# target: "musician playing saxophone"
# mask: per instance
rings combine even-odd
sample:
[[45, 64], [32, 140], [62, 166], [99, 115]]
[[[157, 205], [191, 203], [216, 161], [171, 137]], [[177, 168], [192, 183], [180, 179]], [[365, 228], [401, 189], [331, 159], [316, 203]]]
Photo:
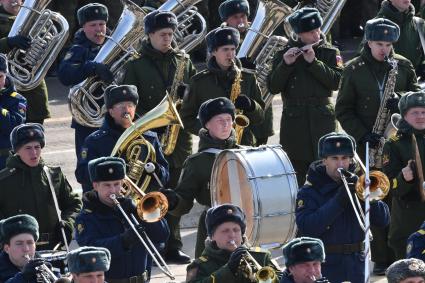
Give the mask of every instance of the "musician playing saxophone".
[[402, 118], [398, 121], [397, 126], [398, 130], [396, 135], [388, 140], [384, 146], [383, 161], [383, 172], [389, 177], [391, 184], [391, 201], [392, 199], [391, 224], [389, 229], [388, 238], [389, 246], [393, 249], [396, 259], [401, 259], [406, 257], [406, 244], [408, 237], [420, 227], [425, 218], [425, 192], [423, 186], [425, 142], [424, 144], [425, 124], [425, 92], [420, 91], [416, 92], [409, 92], [400, 99], [399, 106], [400, 113]]
[[275, 266], [271, 260], [270, 252], [256, 248], [249, 249], [245, 236], [246, 222], [246, 217], [243, 211], [237, 206], [230, 204], [224, 204], [210, 208], [207, 212], [205, 221], [207, 228], [208, 238], [206, 242], [206, 246], [201, 256], [193, 261], [187, 268], [187, 275], [186, 282], [191, 283], [199, 282], [200, 283], [229, 282], [243, 283], [254, 282], [260, 282], [257, 280], [251, 280], [249, 276], [255, 275], [255, 268], [251, 266], [253, 272], [249, 272], [245, 264], [252, 263], [251, 257], [262, 267], [269, 267], [271, 282], [277, 283], [279, 280], [278, 272]]
[[36, 243], [39, 237], [39, 228], [37, 220], [32, 216], [25, 214], [21, 214], [4, 219], [0, 222], [1, 238], [1, 242], [3, 245], [3, 250], [0, 254], [0, 283], [5, 283], [6, 281], [9, 283], [37, 283], [37, 278], [41, 276], [42, 272], [41, 266], [45, 263], [42, 259], [34, 259], [36, 252]]
[[[172, 42], [174, 38], [174, 32], [177, 27], [177, 18], [173, 13], [162, 11], [155, 11], [148, 14], [144, 19], [144, 28], [146, 35], [142, 42], [141, 54], [140, 58], [132, 60], [124, 66], [125, 72], [123, 83], [135, 85], [141, 93], [138, 105], [136, 110], [137, 114], [142, 115], [152, 109], [159, 104], [167, 93], [173, 97], [174, 103], [181, 104], [181, 100], [185, 92], [191, 78], [196, 72], [189, 55], [172, 46]], [[169, 164], [170, 179], [166, 186], [172, 188], [176, 187], [185, 159], [192, 153], [192, 139], [190, 134], [184, 129], [180, 127], [174, 149], [166, 158]], [[180, 218], [167, 215], [166, 218], [172, 231], [167, 247], [164, 259], [179, 263], [189, 263], [190, 257], [185, 254], [181, 251], [182, 243], [179, 228]], [[163, 127], [159, 129], [154, 129], [157, 133], [167, 135]]]

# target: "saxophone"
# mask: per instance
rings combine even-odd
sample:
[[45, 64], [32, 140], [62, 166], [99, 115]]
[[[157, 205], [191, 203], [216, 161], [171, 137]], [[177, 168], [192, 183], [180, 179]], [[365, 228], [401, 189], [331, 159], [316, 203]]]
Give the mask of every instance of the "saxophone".
[[398, 70], [398, 60], [392, 58], [388, 58], [384, 59], [390, 64], [391, 68], [389, 72], [388, 77], [383, 95], [381, 99], [381, 103], [378, 112], [372, 131], [372, 132], [381, 136], [378, 146], [375, 148], [370, 148], [369, 153], [369, 162], [370, 166], [378, 169], [382, 168], [382, 157], [383, 149], [385, 142], [386, 138], [388, 138], [392, 126], [391, 121], [391, 115], [390, 111], [386, 106], [388, 99], [391, 98], [394, 92]]
[[[236, 144], [240, 144], [244, 130], [247, 126], [248, 127], [250, 122], [248, 116], [244, 115], [242, 110], [238, 109], [236, 109], [236, 114], [234, 124], [235, 133], [236, 139]], [[233, 83], [231, 87], [230, 99], [232, 102], [234, 104], [238, 96], [240, 95], [241, 91], [242, 72], [240, 68], [234, 63], [233, 65], [236, 71], [236, 75]]]
[[[184, 73], [188, 60], [188, 55], [186, 55], [185, 51], [181, 50], [182, 55], [182, 59], [177, 59], [177, 64], [175, 73], [172, 85], [169, 93], [165, 94], [171, 97], [171, 99], [175, 105], [178, 112], [181, 108], [182, 100], [178, 94], [178, 88], [183, 82], [184, 77]], [[166, 129], [162, 135], [160, 139], [162, 147], [163, 153], [166, 155], [170, 155], [174, 151], [181, 126], [181, 122], [180, 124], [174, 124], [166, 126]]]

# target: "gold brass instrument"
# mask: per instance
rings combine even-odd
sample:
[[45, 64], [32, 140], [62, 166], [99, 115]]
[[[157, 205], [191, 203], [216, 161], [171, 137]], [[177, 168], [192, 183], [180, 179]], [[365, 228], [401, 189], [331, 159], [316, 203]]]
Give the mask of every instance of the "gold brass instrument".
[[413, 168], [415, 180], [420, 197], [422, 202], [425, 202], [424, 178], [423, 171], [422, 162], [418, 146], [415, 134], [413, 132], [412, 135], [412, 144], [414, 160], [414, 164]]
[[[123, 157], [128, 164], [128, 173], [131, 180], [143, 191], [145, 191], [149, 184], [151, 177], [147, 176], [142, 180], [145, 166], [148, 160], [155, 161], [156, 157], [155, 150], [151, 143], [146, 140], [142, 135], [144, 132], [154, 128], [158, 128], [172, 124], [176, 124], [183, 125], [173, 102], [170, 96], [166, 95], [160, 103], [154, 108], [137, 120], [128, 128], [124, 132], [119, 138], [112, 151], [111, 156], [116, 156]], [[141, 155], [145, 156], [144, 161], [139, 160]]]
[[[182, 50], [183, 54], [181, 59], [177, 59], [177, 64], [175, 73], [172, 85], [170, 91], [167, 95], [171, 96], [173, 102], [175, 106], [177, 111], [179, 111], [181, 107], [182, 101], [178, 94], [178, 88], [183, 82], [184, 76], [184, 72], [187, 64], [188, 58], [184, 50]], [[163, 152], [166, 155], [170, 155], [174, 151], [179, 133], [181, 127], [180, 124], [174, 124], [166, 127], [166, 129], [160, 138]]]
[[[236, 140], [236, 144], [240, 144], [244, 130], [247, 126], [248, 127], [250, 122], [248, 116], [244, 115], [242, 110], [238, 109], [236, 109], [236, 113], [235, 118], [234, 125]], [[235, 62], [234, 62], [233, 66], [235, 67], [236, 73], [234, 81], [231, 87], [230, 100], [232, 101], [233, 105], [241, 92], [241, 87], [242, 73], [241, 69], [237, 66]]]
[[65, 18], [60, 14], [45, 8], [51, 0], [26, 0], [21, 7], [8, 35], [8, 37], [19, 35], [26, 36], [31, 39], [31, 45], [28, 49], [24, 50], [17, 48], [12, 49], [8, 54], [9, 67], [9, 71], [14, 80], [16, 88], [21, 91], [25, 91], [33, 89], [39, 85], [65, 43], [67, 39], [69, 31], [69, 25]]
[[[247, 253], [242, 257], [240, 264], [238, 268], [244, 277], [253, 282], [265, 283], [269, 283], [273, 282], [276, 278], [276, 272], [272, 267], [268, 266], [262, 267], [249, 252], [245, 252]], [[236, 249], [237, 246], [234, 240], [230, 240], [230, 244], [234, 245]]]
[[398, 70], [398, 60], [392, 58], [386, 57], [385, 60], [390, 64], [391, 68], [388, 74], [387, 82], [386, 82], [384, 91], [381, 96], [381, 101], [376, 120], [372, 129], [372, 132], [381, 136], [380, 141], [377, 147], [369, 149], [369, 159], [370, 167], [379, 169], [382, 168], [382, 162], [383, 148], [386, 140], [393, 131], [392, 129], [391, 116], [391, 111], [386, 106], [388, 99], [392, 98], [394, 91], [396, 83]]
[[115, 195], [111, 194], [109, 197], [114, 201], [114, 203], [121, 213], [126, 220], [128, 224], [131, 228], [152, 258], [156, 264], [161, 270], [164, 274], [168, 276], [171, 280], [175, 279], [174, 275], [165, 262], [158, 251], [155, 246], [144, 231], [141, 233], [136, 229], [135, 225], [139, 225], [134, 215], [130, 215], [131, 219], [126, 213], [121, 206]]
[[167, 11], [172, 12], [176, 15], [178, 23], [177, 27], [174, 33], [174, 39], [179, 49], [183, 49], [187, 52], [189, 52], [203, 41], [206, 35], [207, 31], [207, 27], [206, 22], [202, 15], [198, 12], [195, 5], [202, 0], [168, 0], [162, 5], [157, 9], [160, 11]]
[[[136, 4], [129, 0], [121, 0], [124, 6], [123, 11], [116, 27], [110, 36], [105, 36], [107, 39], [93, 61], [99, 63], [105, 64], [109, 66], [112, 73], [114, 74], [116, 82], [121, 82], [123, 74], [123, 67], [127, 61], [133, 58], [137, 58], [139, 55], [137, 51], [141, 45], [141, 39], [144, 34], [144, 27], [143, 20], [147, 13]], [[103, 96], [104, 90], [107, 86], [95, 76], [87, 78], [87, 79], [71, 88], [68, 96], [69, 108], [73, 117], [79, 124], [90, 127], [101, 127], [106, 109], [103, 104], [104, 100]]]
[[288, 40], [285, 37], [272, 35], [273, 31], [281, 24], [288, 15], [292, 13], [292, 9], [285, 4], [277, 0], [260, 0], [258, 3], [256, 15], [239, 49], [237, 56], [239, 59], [246, 58], [249, 62], [253, 62], [256, 66], [255, 72], [261, 91], [263, 98], [265, 102], [266, 108], [270, 105], [273, 97], [268, 90], [267, 83], [267, 77], [271, 71], [274, 55], [286, 45]]
[[[40, 272], [41, 270], [40, 274], [37, 274], [37, 282], [46, 283], [54, 283], [58, 278], [45, 264], [43, 264], [37, 267], [37, 268]], [[28, 263], [31, 259], [31, 257], [27, 254], [23, 256], [28, 260]]]

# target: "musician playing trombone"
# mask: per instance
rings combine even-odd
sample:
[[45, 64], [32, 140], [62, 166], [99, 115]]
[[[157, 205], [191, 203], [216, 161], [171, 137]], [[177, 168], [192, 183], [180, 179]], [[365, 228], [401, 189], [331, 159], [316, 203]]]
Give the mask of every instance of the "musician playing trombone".
[[126, 165], [123, 159], [115, 157], [102, 157], [89, 162], [90, 178], [93, 185], [93, 190], [85, 193], [83, 199], [83, 209], [77, 217], [76, 222], [76, 240], [80, 246], [94, 246], [107, 248], [110, 252], [112, 260], [109, 270], [105, 273], [106, 281], [112, 283], [148, 282], [152, 261], [146, 249], [135, 232], [126, 221], [123, 214], [118, 210], [112, 196], [116, 196], [124, 212], [130, 218], [135, 217], [140, 224], [133, 224], [139, 235], [146, 233], [155, 245], [163, 248], [169, 234], [168, 226], [165, 220], [149, 223], [142, 221], [139, 217], [134, 203], [131, 198], [119, 196], [123, 185], [123, 180], [126, 176]]
[[[364, 248], [363, 241], [365, 237], [365, 233], [361, 227], [361, 221], [357, 218], [351, 201], [353, 197], [354, 187], [358, 180], [357, 176], [348, 172], [354, 172], [355, 166], [353, 159], [356, 148], [356, 143], [352, 137], [346, 134], [330, 133], [323, 136], [318, 142], [318, 154], [321, 159], [312, 163], [309, 169], [306, 182], [298, 192], [296, 203], [296, 222], [300, 235], [318, 238], [323, 241], [326, 253], [326, 262], [322, 263], [322, 274], [332, 282], [340, 282], [344, 281], [357, 282], [364, 282]], [[370, 223], [379, 227], [386, 227], [389, 223], [389, 208], [382, 200], [370, 202]], [[344, 178], [348, 186], [344, 186], [340, 171], [344, 173]]]
[[0, 241], [3, 245], [3, 251], [0, 252], [0, 283], [36, 283], [41, 277], [43, 270], [46, 266], [43, 259], [39, 258], [35, 258], [36, 254], [36, 243], [39, 238], [39, 228], [37, 220], [31, 216], [26, 214], [22, 214], [3, 219], [0, 223]]
[[[187, 268], [187, 275], [186, 282], [191, 283], [237, 282], [243, 283], [254, 282], [271, 282], [275, 283], [279, 282], [278, 270], [273, 262], [272, 263], [270, 252], [256, 248], [250, 248], [245, 236], [246, 222], [246, 217], [243, 211], [237, 206], [230, 204], [224, 204], [209, 209], [207, 213], [205, 221], [208, 235], [205, 248], [201, 256], [193, 261]], [[260, 281], [255, 276], [257, 270], [265, 267], [267, 276]], [[270, 278], [270, 281], [265, 280]]]
[[385, 144], [383, 154], [383, 172], [387, 175], [390, 180], [391, 186], [391, 198], [392, 202], [391, 223], [389, 230], [388, 238], [389, 246], [393, 249], [396, 259], [401, 259], [406, 257], [406, 245], [409, 235], [416, 231], [425, 219], [425, 196], [423, 180], [424, 170], [424, 155], [425, 145], [424, 141], [425, 127], [425, 91], [419, 91], [417, 92], [409, 92], [400, 99], [399, 106], [401, 118], [397, 123], [398, 130], [396, 135], [390, 138]]

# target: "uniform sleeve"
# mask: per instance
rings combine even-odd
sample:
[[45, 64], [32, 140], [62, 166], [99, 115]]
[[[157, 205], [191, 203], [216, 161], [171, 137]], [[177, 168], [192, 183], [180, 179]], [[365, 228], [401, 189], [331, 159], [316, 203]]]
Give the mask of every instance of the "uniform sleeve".
[[161, 219], [161, 220], [156, 222], [150, 223], [144, 222], [144, 225], [146, 233], [153, 243], [158, 244], [162, 244], [163, 247], [167, 241], [170, 234], [170, 231], [167, 223], [165, 219]]
[[320, 60], [316, 57], [311, 64], [307, 64], [307, 69], [316, 80], [325, 86], [325, 88], [332, 90], [337, 90], [339, 86], [340, 81], [342, 72], [342, 68], [338, 67], [337, 57], [341, 58], [338, 50], [333, 50], [332, 54], [325, 60], [329, 61], [327, 62]]
[[191, 60], [189, 58], [188, 63], [189, 61], [188, 66], [188, 79], [192, 78], [197, 72], [195, 67]]
[[188, 283], [207, 283], [230, 282], [236, 282], [236, 277], [232, 273], [226, 264], [218, 269], [212, 273], [207, 272], [202, 268], [202, 264], [193, 264], [188, 265], [187, 272], [187, 279], [186, 277]]
[[265, 104], [261, 94], [261, 92], [256, 79], [253, 75], [249, 87], [249, 91], [252, 92], [251, 97], [255, 104], [255, 108], [251, 111], [244, 111], [244, 114], [246, 114], [250, 121], [250, 124], [259, 124], [263, 122], [264, 118], [264, 110]]
[[381, 228], [388, 226], [390, 222], [390, 214], [388, 205], [385, 202], [381, 201], [375, 201], [370, 203], [370, 219], [371, 225], [373, 225], [377, 227], [383, 227]]
[[12, 50], [11, 49], [7, 43], [7, 37], [2, 37], [4, 38], [0, 38], [0, 53], [4, 53], [5, 54]]
[[89, 161], [95, 159], [99, 157], [101, 157], [100, 153], [98, 152], [93, 140], [89, 135], [85, 140], [83, 147], [82, 145], [81, 156], [78, 158], [77, 163], [77, 167], [75, 171], [75, 175], [78, 182], [83, 185], [91, 187], [90, 176], [89, 177], [88, 165]]
[[135, 68], [134, 69], [132, 61], [128, 61], [124, 66], [125, 73], [122, 84], [127, 85], [134, 85], [138, 86], [139, 84], [139, 82], [137, 78], [137, 72]]
[[314, 199], [308, 190], [315, 190], [310, 187], [304, 187], [299, 191], [297, 196], [296, 221], [297, 226], [303, 234], [318, 238], [326, 231], [327, 227], [331, 225], [344, 210], [337, 201], [335, 197], [331, 198], [321, 206]]
[[335, 112], [337, 119], [340, 123], [343, 129], [348, 133], [354, 137], [357, 142], [359, 140], [369, 132], [367, 128], [359, 118], [356, 111], [357, 97], [356, 89], [352, 82], [353, 78], [352, 76], [353, 72], [347, 69], [343, 71], [341, 86], [336, 101], [335, 108]]
[[80, 83], [89, 76], [94, 75], [94, 70], [93, 66], [89, 66], [86, 64], [88, 56], [88, 50], [82, 46], [78, 45], [73, 45], [70, 49], [66, 54], [63, 60], [60, 62], [58, 70], [58, 77], [62, 84], [69, 86], [75, 85]]
[[390, 181], [390, 185], [391, 195], [397, 197], [402, 197], [407, 194], [413, 190], [415, 186], [415, 182], [406, 182], [401, 171], [403, 167], [407, 166], [407, 164], [403, 164], [403, 160], [400, 153], [397, 148], [392, 141], [387, 141], [384, 146], [383, 153], [383, 172], [386, 174]]
[[[27, 103], [26, 99], [22, 96], [18, 95], [14, 92], [14, 96], [7, 96], [0, 99], [0, 133], [7, 134], [11, 132], [13, 128], [25, 122], [26, 114]], [[11, 102], [6, 104], [6, 100]]]
[[273, 62], [273, 67], [268, 80], [269, 85], [269, 89], [272, 94], [276, 94], [280, 92], [283, 93], [289, 79], [291, 75], [295, 70], [295, 66], [296, 62], [294, 64], [288, 65], [284, 62], [283, 58], [283, 54], [288, 50], [284, 49], [282, 52], [278, 52], [275, 56]]
[[5, 281], [4, 283], [25, 283], [28, 281], [26, 280], [25, 280], [22, 274], [22, 272], [18, 272], [15, 276]]
[[192, 79], [190, 83], [189, 89], [189, 93], [184, 97], [180, 111], [180, 116], [184, 125], [184, 129], [190, 133], [194, 135], [198, 135], [200, 128], [201, 130], [201, 124], [197, 118], [198, 110], [197, 102], [198, 103], [197, 95], [201, 90], [197, 81]]

